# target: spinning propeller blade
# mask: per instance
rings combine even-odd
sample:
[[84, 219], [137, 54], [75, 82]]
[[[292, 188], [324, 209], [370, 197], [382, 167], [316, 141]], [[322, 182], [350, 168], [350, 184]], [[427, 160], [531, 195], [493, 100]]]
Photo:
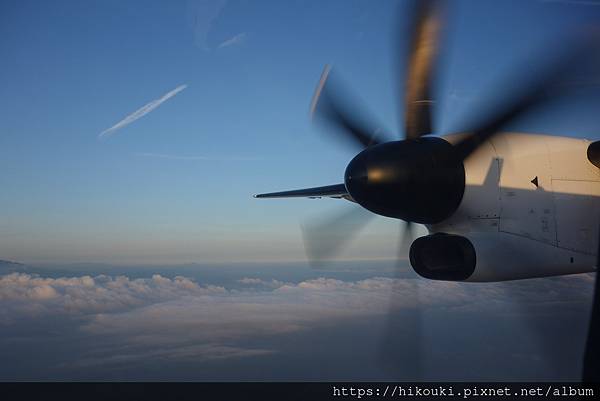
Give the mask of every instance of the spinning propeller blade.
[[[404, 46], [408, 52], [396, 51], [395, 74], [392, 76], [402, 77], [398, 72], [403, 70], [407, 73], [403, 80], [399, 79], [397, 99], [399, 116], [404, 116], [404, 127], [400, 126], [400, 130], [404, 130], [405, 138], [412, 139], [432, 133], [432, 108], [434, 101], [432, 94], [433, 78], [436, 67], [437, 56], [439, 49], [438, 43], [442, 26], [441, 10], [437, 1], [427, 0], [418, 2], [412, 6], [411, 20], [407, 22], [408, 32], [402, 30], [395, 40], [407, 39], [408, 43]], [[404, 113], [402, 113], [402, 103], [404, 103]]]
[[351, 94], [347, 86], [343, 84], [339, 78], [334, 79], [330, 65], [326, 65], [319, 81], [311, 102], [310, 113], [312, 119], [327, 123], [340, 138], [361, 149], [384, 142], [386, 141], [379, 136], [382, 129], [380, 124], [378, 124], [370, 117], [365, 116], [365, 107], [359, 106], [357, 98]]
[[302, 230], [306, 254], [309, 262], [313, 267], [321, 267], [326, 261], [335, 257], [343, 250], [344, 246], [350, 242], [367, 224], [375, 216], [359, 207], [354, 206], [349, 209], [330, 216], [325, 216], [306, 223], [302, 225]]
[[546, 65], [541, 67], [532, 79], [528, 81], [518, 93], [511, 96], [511, 100], [507, 102], [501, 107], [496, 108], [493, 113], [483, 120], [471, 127], [467, 126], [467, 131], [472, 133], [458, 143], [454, 144], [456, 156], [459, 160], [464, 160], [477, 150], [481, 144], [503, 129], [512, 122], [532, 112], [547, 102], [553, 100], [568, 93], [574, 87], [565, 83], [569, 72], [573, 71], [585, 57], [590, 57], [591, 44], [588, 40], [570, 45], [568, 50], [556, 53], [560, 54]]

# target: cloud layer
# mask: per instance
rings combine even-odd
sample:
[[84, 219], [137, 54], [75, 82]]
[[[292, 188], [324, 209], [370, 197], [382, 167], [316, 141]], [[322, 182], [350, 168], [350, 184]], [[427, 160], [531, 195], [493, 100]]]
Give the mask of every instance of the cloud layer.
[[[386, 313], [391, 296], [402, 301], [393, 303], [395, 308], [407, 309], [418, 307], [468, 308], [476, 303], [496, 304], [527, 297], [531, 304], [537, 304], [581, 301], [581, 286], [592, 286], [593, 276], [589, 274], [568, 276], [545, 281], [527, 280], [494, 284], [480, 284], [374, 277], [356, 281], [347, 281], [322, 277], [293, 283], [272, 279], [245, 277], [236, 281], [242, 285], [242, 289], [228, 289], [222, 286], [202, 285], [191, 279], [181, 276], [170, 278], [155, 274], [150, 278], [131, 278], [124, 276], [111, 277], [106, 275], [53, 278], [45, 278], [35, 274], [11, 273], [0, 277], [0, 301], [3, 305], [0, 312], [4, 322], [8, 322], [10, 316], [18, 315], [35, 317], [39, 313], [90, 315], [112, 313], [145, 313], [152, 308], [175, 307], [184, 301], [186, 312], [195, 313], [205, 305], [210, 305], [210, 310], [251, 307], [270, 311], [273, 307], [281, 309], [304, 309], [294, 316], [310, 314], [313, 321], [322, 314], [350, 315]], [[415, 291], [419, 292], [419, 300], [413, 298]]]
[[101, 138], [114, 134], [114, 132], [130, 124], [140, 118], [149, 113], [158, 107], [163, 103], [185, 89], [188, 86], [184, 84], [179, 86], [165, 94], [163, 96], [148, 103], [129, 115], [111, 127], [101, 132], [98, 137]]
[[[0, 328], [23, 326], [41, 319], [69, 319], [77, 328], [77, 337], [90, 338], [90, 346], [82, 355], [61, 364], [72, 369], [125, 368], [154, 361], [158, 363], [177, 361], [214, 361], [273, 355], [279, 352], [276, 338], [321, 330], [333, 330], [341, 324], [387, 316], [391, 309], [400, 314], [419, 309], [433, 316], [477, 316], [483, 311], [497, 317], [515, 312], [514, 301], [520, 309], [550, 308], [556, 310], [589, 303], [593, 279], [592, 275], [580, 275], [548, 280], [529, 280], [499, 284], [472, 284], [378, 277], [349, 281], [323, 277], [295, 282], [288, 282], [267, 278], [243, 277], [231, 288], [202, 284], [182, 276], [169, 278], [156, 274], [149, 278], [112, 277], [106, 275], [57, 278], [40, 277], [34, 274], [13, 273], [0, 277]], [[6, 336], [0, 343], [15, 341]]]

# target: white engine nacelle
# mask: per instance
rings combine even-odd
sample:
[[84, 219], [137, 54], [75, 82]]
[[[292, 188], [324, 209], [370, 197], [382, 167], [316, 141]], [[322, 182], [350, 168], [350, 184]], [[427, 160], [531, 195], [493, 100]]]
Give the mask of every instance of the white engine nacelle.
[[410, 262], [416, 272], [423, 277], [435, 280], [481, 282], [500, 281], [569, 274], [588, 272], [595, 263], [595, 255], [586, 255], [510, 234], [501, 232], [481, 232], [462, 235], [439, 233], [421, 237], [414, 241], [410, 250]]

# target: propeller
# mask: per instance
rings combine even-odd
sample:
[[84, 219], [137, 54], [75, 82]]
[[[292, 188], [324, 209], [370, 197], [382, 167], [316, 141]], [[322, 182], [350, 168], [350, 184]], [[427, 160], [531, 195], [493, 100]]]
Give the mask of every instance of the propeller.
[[[396, 59], [397, 69], [407, 71], [406, 78], [398, 83], [398, 108], [403, 100], [406, 105], [405, 126], [400, 126], [400, 132], [404, 132], [404, 137], [414, 139], [431, 132], [431, 78], [437, 51], [437, 39], [441, 25], [441, 19], [437, 1], [423, 0], [415, 2], [410, 20], [409, 31], [403, 36], [409, 38], [410, 46], [406, 46], [407, 55], [398, 50]], [[332, 71], [331, 66], [326, 65], [321, 75], [310, 106], [310, 114], [313, 121], [323, 122], [330, 128], [329, 133], [336, 133], [338, 138], [354, 147], [363, 150], [387, 142], [385, 138], [392, 138], [390, 134], [385, 134], [381, 124], [375, 120], [348, 87]], [[330, 226], [324, 223], [303, 228], [304, 237], [308, 256], [313, 265], [323, 258], [333, 256], [341, 250], [346, 241], [340, 239], [349, 233], [338, 224]], [[323, 252], [314, 248], [312, 244], [323, 244], [322, 235], [323, 231], [330, 234], [326, 243], [331, 247], [331, 251]], [[402, 238], [410, 238], [411, 221], [407, 220]], [[335, 226], [342, 235], [332, 233]], [[347, 169], [347, 177], [355, 177], [360, 174], [349, 174]], [[405, 244], [401, 247], [408, 249], [410, 244]], [[407, 93], [402, 101], [401, 93]]]

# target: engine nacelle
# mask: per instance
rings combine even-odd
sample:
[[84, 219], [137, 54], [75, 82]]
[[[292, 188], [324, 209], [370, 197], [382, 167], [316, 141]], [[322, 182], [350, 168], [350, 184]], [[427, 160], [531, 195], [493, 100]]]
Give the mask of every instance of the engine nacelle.
[[459, 281], [467, 280], [475, 272], [476, 264], [476, 252], [471, 242], [466, 238], [461, 236], [442, 233], [438, 233], [416, 239], [411, 246], [409, 255], [411, 264], [416, 272], [420, 275], [425, 278], [436, 280]]
[[464, 236], [451, 234], [438, 233], [418, 238], [412, 244], [410, 250], [410, 262], [415, 271], [423, 277], [435, 280], [481, 282], [502, 281], [589, 272], [596, 262], [594, 255], [587, 255], [534, 240], [502, 232], [474, 232]]

